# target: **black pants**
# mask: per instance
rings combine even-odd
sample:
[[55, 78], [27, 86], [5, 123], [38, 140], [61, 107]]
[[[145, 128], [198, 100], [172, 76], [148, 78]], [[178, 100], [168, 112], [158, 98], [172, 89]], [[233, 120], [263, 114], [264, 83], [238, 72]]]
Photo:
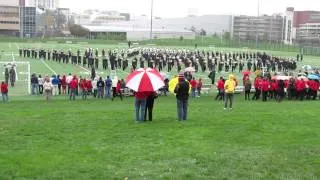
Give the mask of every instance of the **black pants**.
[[112, 87], [112, 91], [113, 95], [112, 100], [119, 95], [122, 102], [123, 99], [122, 97], [122, 93], [121, 90], [118, 94], [116, 91], [116, 87]]
[[219, 97], [219, 100], [224, 100], [224, 94], [223, 90], [219, 90], [219, 91], [215, 99], [216, 100], [218, 100]]
[[153, 107], [151, 106], [148, 107], [148, 105], [145, 109], [145, 115], [144, 119], [147, 120], [146, 116], [147, 118], [147, 113], [148, 115], [148, 120], [151, 121], [152, 121], [152, 117]]
[[250, 90], [246, 90], [245, 93], [245, 100], [250, 100]]
[[289, 100], [295, 99], [294, 98], [296, 95], [295, 89], [293, 87], [292, 89], [288, 89], [288, 96]]
[[252, 99], [253, 100], [258, 100], [259, 99], [261, 94], [261, 90], [256, 88], [255, 94], [254, 95]]
[[43, 94], [43, 85], [39, 85], [39, 94]]
[[262, 97], [263, 99], [261, 100], [266, 101], [267, 101], [268, 93], [268, 91], [263, 91], [262, 93]]

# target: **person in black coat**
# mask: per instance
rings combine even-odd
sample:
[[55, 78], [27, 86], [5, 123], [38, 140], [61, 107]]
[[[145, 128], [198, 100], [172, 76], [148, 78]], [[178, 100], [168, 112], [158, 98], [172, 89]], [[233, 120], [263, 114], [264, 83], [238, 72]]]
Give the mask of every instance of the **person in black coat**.
[[154, 103], [154, 101], [157, 97], [157, 94], [155, 93], [150, 94], [152, 95], [147, 96], [146, 102], [145, 115], [145, 119], [144, 117], [145, 121], [148, 113], [148, 120], [151, 121], [152, 121], [152, 117], [153, 117], [152, 115]]

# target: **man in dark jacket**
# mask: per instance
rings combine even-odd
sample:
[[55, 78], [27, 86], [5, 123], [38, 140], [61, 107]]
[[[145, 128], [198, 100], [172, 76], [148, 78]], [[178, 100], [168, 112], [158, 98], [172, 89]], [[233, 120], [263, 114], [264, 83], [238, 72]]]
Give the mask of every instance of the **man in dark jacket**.
[[190, 86], [188, 82], [184, 80], [184, 74], [179, 74], [179, 82], [175, 88], [174, 92], [176, 93], [177, 105], [177, 109], [178, 119], [179, 121], [183, 120], [187, 120], [188, 104], [189, 92]]

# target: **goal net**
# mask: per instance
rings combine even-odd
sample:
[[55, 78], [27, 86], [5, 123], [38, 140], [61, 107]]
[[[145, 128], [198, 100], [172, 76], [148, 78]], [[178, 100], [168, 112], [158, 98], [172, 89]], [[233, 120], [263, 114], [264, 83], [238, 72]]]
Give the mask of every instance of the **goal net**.
[[[31, 93], [31, 84], [30, 63], [28, 62], [20, 62], [16, 61], [8, 62], [1, 62], [0, 60], [0, 81], [8, 81], [9, 93], [10, 96], [15, 95], [27, 95]], [[11, 82], [14, 82], [14, 86], [12, 86]]]

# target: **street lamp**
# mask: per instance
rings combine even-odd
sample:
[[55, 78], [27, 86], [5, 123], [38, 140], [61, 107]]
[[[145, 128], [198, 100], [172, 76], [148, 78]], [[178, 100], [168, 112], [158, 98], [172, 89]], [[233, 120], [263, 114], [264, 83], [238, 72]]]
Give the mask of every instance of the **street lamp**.
[[152, 39], [153, 35], [153, 0], [151, 0], [151, 15], [150, 28], [150, 39]]

